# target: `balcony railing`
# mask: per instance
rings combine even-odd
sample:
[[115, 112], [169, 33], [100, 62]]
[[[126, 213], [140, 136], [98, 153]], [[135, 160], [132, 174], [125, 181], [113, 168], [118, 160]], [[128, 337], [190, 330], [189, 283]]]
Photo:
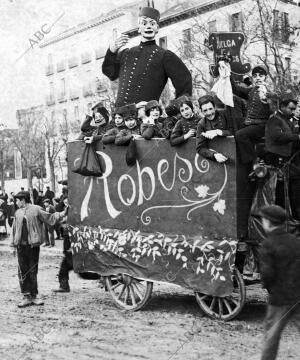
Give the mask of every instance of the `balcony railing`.
[[46, 76], [50, 76], [50, 75], [54, 74], [54, 69], [53, 65], [47, 65], [46, 68]]
[[86, 52], [82, 54], [81, 55], [81, 63], [84, 64], [91, 62], [91, 53], [87, 52]]
[[55, 104], [55, 99], [53, 95], [48, 95], [46, 98], [46, 102], [47, 106], [50, 106]]
[[61, 102], [66, 102], [67, 101], [66, 96], [66, 94], [64, 93], [59, 93], [57, 98], [58, 102], [63, 103]]
[[65, 70], [65, 62], [63, 61], [61, 61], [57, 63], [57, 72], [60, 72]]
[[74, 56], [74, 57], [69, 58], [68, 60], [68, 64], [69, 68], [72, 68], [78, 66], [78, 58]]
[[79, 97], [79, 92], [76, 88], [76, 90], [70, 90], [70, 99], [73, 100], [78, 99]]

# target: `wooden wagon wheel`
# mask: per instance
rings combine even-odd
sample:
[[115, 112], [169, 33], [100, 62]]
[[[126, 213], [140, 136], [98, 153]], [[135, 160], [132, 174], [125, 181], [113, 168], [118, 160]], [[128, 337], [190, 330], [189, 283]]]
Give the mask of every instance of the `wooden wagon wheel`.
[[131, 310], [136, 311], [144, 307], [150, 298], [152, 291], [153, 283], [148, 281], [136, 279], [128, 275], [124, 274], [120, 274], [118, 275], [112, 275], [106, 277], [106, 284], [107, 288], [111, 294], [114, 302], [119, 308], [127, 310]]
[[240, 273], [236, 268], [233, 273], [233, 281], [234, 287], [233, 291], [231, 295], [226, 297], [218, 297], [195, 292], [196, 299], [200, 307], [204, 312], [208, 316], [215, 319], [217, 318], [223, 320], [230, 320], [234, 318], [239, 314], [243, 307], [245, 302], [246, 296], [246, 291], [244, 282]]

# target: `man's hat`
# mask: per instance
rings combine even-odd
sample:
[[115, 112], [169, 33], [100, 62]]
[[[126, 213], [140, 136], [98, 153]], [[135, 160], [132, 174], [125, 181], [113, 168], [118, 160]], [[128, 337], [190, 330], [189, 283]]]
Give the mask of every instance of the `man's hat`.
[[27, 201], [31, 200], [30, 199], [30, 193], [27, 191], [21, 191], [19, 192], [15, 195], [13, 196], [17, 199], [25, 199]]
[[158, 23], [160, 19], [160, 13], [157, 9], [150, 7], [142, 7], [139, 14], [140, 17], [145, 16], [143, 17], [148, 17], [155, 20]]
[[256, 212], [252, 213], [252, 216], [265, 218], [269, 220], [274, 224], [281, 224], [288, 220], [288, 215], [287, 211], [283, 208], [277, 205], [268, 205], [270, 206], [265, 206], [260, 209]]
[[215, 100], [214, 100], [213, 96], [209, 95], [203, 95], [205, 96], [201, 96], [198, 100], [199, 106], [201, 110], [201, 106], [206, 103], [211, 102], [214, 104], [215, 104]]
[[258, 64], [260, 65], [255, 65], [252, 70], [252, 75], [256, 74], [254, 73], [259, 73], [263, 75], [267, 75], [268, 74], [268, 70], [266, 66], [262, 64]]
[[50, 199], [46, 198], [43, 200], [43, 203], [50, 203], [51, 202]]

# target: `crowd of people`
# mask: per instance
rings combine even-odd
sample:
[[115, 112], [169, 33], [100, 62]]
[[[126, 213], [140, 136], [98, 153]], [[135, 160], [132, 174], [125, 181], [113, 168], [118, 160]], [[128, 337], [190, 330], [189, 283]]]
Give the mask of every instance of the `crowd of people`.
[[[300, 104], [291, 94], [278, 98], [269, 89], [267, 83], [268, 69], [263, 65], [255, 65], [252, 69], [252, 81], [238, 82], [230, 75], [230, 62], [221, 57], [218, 63], [219, 73], [230, 77], [228, 92], [231, 93], [233, 106], [226, 104], [216, 94], [210, 93], [200, 97], [195, 105], [192, 100], [192, 78], [190, 72], [180, 58], [172, 52], [158, 46], [155, 42], [160, 16], [158, 10], [146, 6], [140, 10], [138, 29], [141, 36], [141, 43], [137, 46], [127, 49], [128, 36], [124, 34], [114, 40], [107, 51], [102, 66], [103, 73], [112, 80], [119, 79], [119, 88], [114, 110], [111, 115], [102, 103], [96, 104], [87, 110], [79, 138], [89, 146], [101, 140], [105, 145], [127, 146], [139, 137], [149, 141], [154, 138], [166, 138], [172, 146], [178, 146], [195, 137], [195, 151], [203, 157], [221, 164], [227, 162], [229, 157], [213, 148], [212, 139], [219, 137], [234, 136], [237, 147], [237, 166], [253, 166], [262, 160], [275, 166], [283, 166], [289, 170], [290, 196], [294, 218], [300, 221], [300, 136], [299, 132]], [[13, 209], [10, 213], [4, 209], [7, 200], [0, 198], [0, 235], [2, 230], [2, 214], [10, 220], [14, 219], [12, 227], [12, 243], [18, 254], [20, 288], [24, 297], [19, 307], [43, 303], [37, 296], [37, 271], [40, 246], [45, 238], [45, 246], [55, 246], [54, 232], [60, 237], [60, 225], [65, 222], [68, 208], [67, 190], [57, 199], [48, 187], [46, 193], [34, 191], [34, 204], [30, 203], [30, 194], [23, 189], [12, 197]], [[273, 236], [272, 231], [282, 227], [287, 218], [286, 210], [273, 208], [260, 213], [265, 231]], [[64, 233], [64, 255], [59, 274], [60, 287], [57, 292], [69, 292], [68, 273], [72, 268], [72, 259], [68, 234]], [[264, 359], [274, 359], [276, 355], [280, 334], [285, 324], [284, 323], [274, 336], [267, 327], [269, 337], [265, 350]], [[176, 96], [164, 109], [159, 101], [163, 89], [169, 78], [173, 83]], [[262, 265], [262, 277], [268, 291], [273, 285], [268, 274], [276, 268], [276, 263], [268, 264], [268, 270]], [[265, 265], [268, 261], [267, 257], [276, 250], [266, 245], [262, 257]], [[257, 154], [256, 144], [264, 142], [264, 152]], [[280, 312], [270, 307], [272, 322]], [[296, 238], [282, 232], [292, 242], [296, 242]], [[290, 302], [286, 308], [280, 308], [284, 312], [289, 310]], [[14, 211], [16, 204], [19, 210]], [[291, 303], [295, 299], [291, 295]], [[290, 256], [285, 254], [286, 260]], [[288, 268], [287, 264], [282, 271]]]
[[[196, 138], [196, 151], [202, 156], [210, 160], [222, 163], [227, 161], [227, 154], [222, 154], [212, 148], [211, 140], [217, 137], [234, 136], [236, 141], [237, 149], [237, 167], [250, 164], [249, 173], [252, 169], [252, 166], [264, 159], [266, 163], [276, 166], [289, 164], [290, 196], [294, 218], [300, 221], [300, 138], [299, 131], [300, 103], [290, 95], [279, 98], [266, 89], [267, 71], [264, 65], [257, 65], [253, 67], [252, 74], [253, 83], [247, 85], [243, 83], [238, 83], [231, 78], [232, 90], [235, 95], [234, 102], [243, 106], [231, 107], [223, 104], [215, 94], [208, 94], [199, 98], [197, 109], [189, 96], [183, 95], [170, 103], [167, 107], [163, 108], [157, 100], [143, 101], [136, 104], [128, 104], [115, 108], [111, 122], [108, 110], [100, 103], [96, 104], [86, 116], [79, 139], [89, 144], [102, 140], [104, 145], [113, 144], [120, 146], [128, 145], [132, 139], [143, 138], [148, 141], [154, 138], [162, 138], [169, 139], [171, 146], [178, 146], [192, 137]], [[263, 154], [255, 152], [257, 143], [264, 143], [264, 150]]]

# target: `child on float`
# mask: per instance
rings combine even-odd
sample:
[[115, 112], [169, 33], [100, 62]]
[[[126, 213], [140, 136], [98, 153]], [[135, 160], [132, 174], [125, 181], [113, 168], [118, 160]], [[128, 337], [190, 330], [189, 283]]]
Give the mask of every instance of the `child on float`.
[[161, 133], [161, 125], [159, 124], [159, 120], [162, 114], [162, 109], [158, 102], [155, 100], [150, 100], [146, 105], [145, 109], [145, 113], [147, 117], [141, 125], [140, 131], [143, 138], [147, 140], [151, 140], [153, 137], [157, 137], [162, 138], [163, 136]]
[[190, 138], [196, 136], [196, 131], [198, 123], [200, 119], [194, 112], [194, 106], [190, 100], [182, 100], [179, 105], [180, 114], [181, 116], [173, 129], [170, 138], [170, 145], [175, 146], [182, 144]]
[[119, 107], [115, 109], [113, 117], [114, 127], [108, 130], [103, 136], [102, 140], [103, 144], [106, 144], [115, 143], [116, 136], [118, 135], [121, 130], [125, 128], [124, 117], [124, 115], [125, 107]]
[[99, 102], [91, 108], [91, 114], [89, 109], [87, 110], [86, 117], [81, 127], [81, 133], [78, 140], [83, 140], [85, 143], [90, 144], [96, 141], [101, 140], [106, 131], [108, 130], [109, 114], [108, 110], [105, 108], [101, 102]]
[[136, 104], [137, 112], [137, 117], [139, 122], [142, 123], [144, 122], [147, 117], [145, 112], [145, 108], [147, 104], [147, 101], [140, 101], [140, 102]]
[[137, 112], [136, 105], [134, 104], [124, 105], [124, 118], [125, 128], [121, 129], [117, 135], [116, 134], [115, 143], [117, 145], [127, 145], [129, 144], [131, 139], [133, 139], [140, 138], [139, 123], [137, 119]]
[[159, 120], [159, 124], [161, 125], [161, 132], [164, 138], [169, 139], [170, 139], [171, 134], [174, 127], [177, 122], [180, 115], [180, 113], [179, 109], [175, 104], [171, 102], [165, 109], [165, 112], [167, 116], [166, 118], [162, 118], [162, 116]]

